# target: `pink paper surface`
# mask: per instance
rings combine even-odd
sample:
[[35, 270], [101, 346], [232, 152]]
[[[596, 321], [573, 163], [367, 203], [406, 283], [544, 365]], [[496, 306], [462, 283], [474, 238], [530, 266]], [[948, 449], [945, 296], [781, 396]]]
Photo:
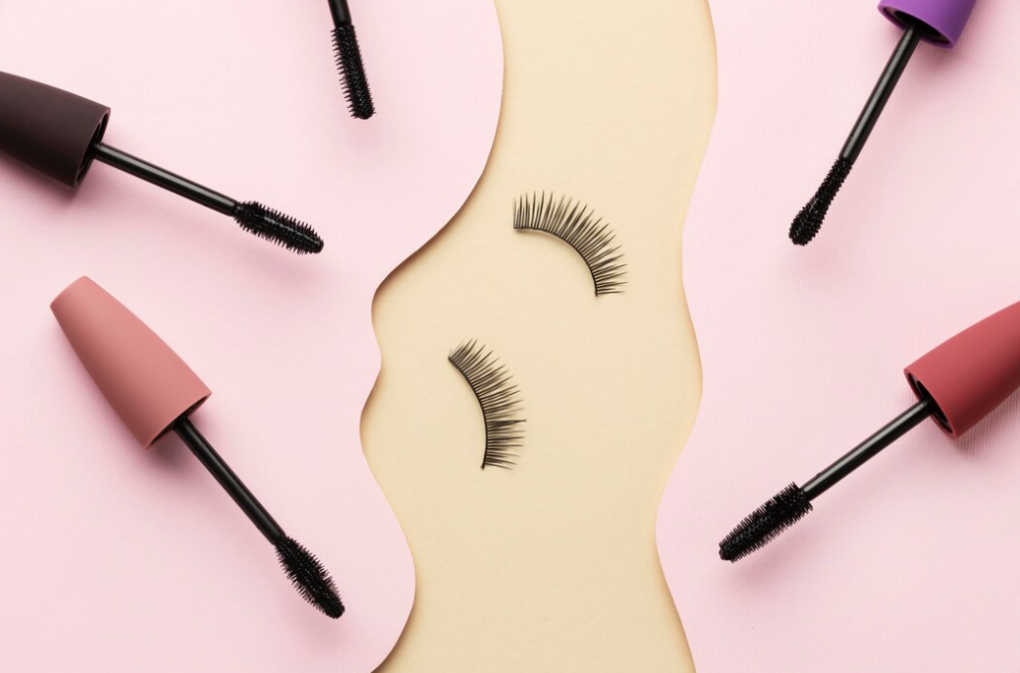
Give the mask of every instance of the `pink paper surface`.
[[[414, 595], [414, 568], [405, 540], [364, 459], [359, 440], [359, 417], [380, 365], [371, 323], [371, 298], [386, 275], [438, 231], [461, 207], [484, 168], [494, 137], [501, 101], [502, 49], [496, 12], [490, 0], [351, 2], [379, 115], [366, 123], [349, 118], [333, 61], [329, 12], [326, 1], [43, 2], [12, 0], [0, 6], [0, 68], [84, 95], [114, 108], [107, 142], [240, 199], [256, 199], [311, 222], [327, 242], [319, 257], [299, 257], [244, 233], [230, 220], [99, 164], [75, 194], [0, 158], [1, 249], [0, 410], [3, 450], [0, 516], [5, 562], [0, 578], [0, 668], [6, 671], [235, 671], [368, 672], [388, 654], [406, 622]], [[47, 307], [58, 291], [87, 273], [138, 314], [194, 368], [215, 393], [193, 420], [289, 533], [321, 557], [338, 582], [348, 612], [338, 623], [321, 616], [301, 600], [277, 566], [274, 551], [180, 442], [171, 437], [142, 451], [94, 388]]]
[[712, 2], [719, 57], [718, 117], [685, 230], [685, 286], [703, 360], [704, 392], [696, 427], [661, 502], [657, 536], [661, 559], [700, 673], [1020, 671], [1020, 577], [1015, 562], [1020, 550], [1020, 404], [1015, 396], [958, 443], [927, 422], [817, 500], [814, 512], [762, 551], [734, 565], [719, 560], [717, 543], [739, 520], [792, 481], [804, 482], [914, 402], [901, 369], [929, 349], [980, 319], [1020, 299], [1020, 207], [1016, 198], [1020, 167], [1020, 4], [1004, 0], [980, 1], [956, 51], [921, 46], [815, 242], [801, 250], [787, 240], [788, 223], [821, 182], [901, 34], [866, 0], [787, 0], [777, 3]]

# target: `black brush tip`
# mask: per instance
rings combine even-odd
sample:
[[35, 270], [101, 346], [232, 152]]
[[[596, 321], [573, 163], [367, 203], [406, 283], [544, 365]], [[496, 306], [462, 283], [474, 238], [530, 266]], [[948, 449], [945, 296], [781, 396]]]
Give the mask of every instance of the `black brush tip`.
[[334, 619], [341, 617], [345, 610], [334, 581], [320, 561], [310, 552], [293, 539], [287, 537], [275, 546], [279, 561], [286, 574], [303, 598], [324, 614]]
[[719, 555], [722, 560], [735, 562], [762, 548], [795, 523], [812, 511], [812, 505], [801, 488], [795, 484], [791, 484], [771, 499], [742, 520], [719, 544]]
[[258, 237], [277, 243], [299, 254], [321, 252], [324, 246], [323, 240], [310, 226], [278, 211], [268, 208], [257, 202], [239, 203], [233, 214], [234, 219], [242, 228]]
[[819, 232], [825, 217], [832, 203], [853, 167], [853, 163], [847, 159], [840, 157], [832, 167], [814, 196], [796, 216], [791, 226], [789, 233], [790, 238], [794, 244], [803, 246], [810, 242]]
[[335, 56], [345, 97], [352, 116], [358, 119], [368, 119], [374, 115], [375, 109], [365, 71], [362, 57], [354, 26], [350, 24], [340, 24], [333, 30]]

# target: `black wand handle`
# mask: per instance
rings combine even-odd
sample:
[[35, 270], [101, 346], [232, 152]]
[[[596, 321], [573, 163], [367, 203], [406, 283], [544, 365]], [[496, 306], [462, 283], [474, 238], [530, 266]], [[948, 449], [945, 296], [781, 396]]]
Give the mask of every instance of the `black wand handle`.
[[858, 158], [920, 41], [921, 33], [915, 26], [910, 26], [904, 32], [846, 142], [839, 156], [853, 164]]
[[92, 145], [92, 155], [94, 159], [112, 166], [141, 179], [221, 213], [233, 216], [239, 204], [233, 199], [113, 147], [100, 142]]
[[286, 538], [284, 531], [268, 512], [186, 416], [182, 416], [172, 425], [173, 429], [199, 460], [208, 470], [267, 539], [271, 544], [280, 545]]
[[348, 25], [352, 24], [352, 19], [350, 9], [347, 0], [329, 0], [329, 4], [333, 19], [334, 25], [338, 26], [343, 25]]
[[936, 408], [932, 401], [925, 399], [919, 402], [893, 420], [806, 483], [801, 490], [808, 501], [812, 500], [826, 491], [884, 449], [889, 446], [933, 414]]

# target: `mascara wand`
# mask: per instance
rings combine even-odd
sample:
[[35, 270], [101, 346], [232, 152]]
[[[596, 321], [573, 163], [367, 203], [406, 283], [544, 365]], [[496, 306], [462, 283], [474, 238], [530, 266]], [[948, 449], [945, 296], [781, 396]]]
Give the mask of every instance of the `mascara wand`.
[[866, 462], [928, 418], [933, 418], [942, 430], [954, 439], [964, 434], [991, 412], [1020, 387], [1020, 302], [981, 321], [942, 344], [905, 369], [906, 379], [919, 401], [803, 485], [791, 484], [742, 520], [719, 544], [719, 555], [723, 560], [735, 562], [762, 548], [813, 510], [812, 502]]
[[913, 406], [810, 480], [802, 487], [791, 484], [747, 517], [720, 542], [720, 557], [724, 560], [734, 562], [763, 547], [785, 530], [812, 511], [812, 501], [919, 424], [934, 413], [935, 408], [931, 400], [922, 400]]
[[904, 29], [903, 34], [846, 141], [838, 157], [815, 194], [795, 217], [789, 231], [789, 237], [795, 245], [805, 246], [818, 234], [829, 209], [860, 155], [921, 39], [942, 47], [953, 48], [960, 36], [977, 0], [882, 0], [878, 8], [889, 19]]
[[299, 543], [290, 538], [190, 421], [187, 415], [181, 415], [172, 426], [174, 431], [227, 492], [269, 542], [275, 547], [278, 559], [285, 573], [303, 598], [326, 615], [335, 619], [343, 615], [344, 608], [333, 580], [319, 560]]
[[302, 597], [322, 613], [335, 619], [343, 614], [344, 608], [333, 580], [323, 565], [314, 555], [288, 535], [232, 470], [189, 419], [190, 414], [205, 402], [212, 393], [179, 356], [135, 315], [87, 277], [83, 277], [64, 290], [51, 304], [54, 315], [82, 363], [112, 407], [141, 445], [146, 449], [170, 430], [177, 434], [275, 549], [283, 570]]
[[65, 91], [34, 81], [0, 72], [0, 151], [28, 166], [72, 188], [78, 187], [95, 159], [234, 219], [243, 229], [254, 235], [281, 245], [297, 253], [319, 253], [323, 247], [323, 241], [313, 229], [303, 222], [253, 201], [241, 202], [126, 153], [102, 142], [110, 114], [110, 108]]
[[350, 112], [354, 118], [366, 120], [374, 115], [375, 109], [367, 79], [360, 49], [347, 0], [328, 0], [334, 25], [333, 35], [335, 58], [345, 96]]

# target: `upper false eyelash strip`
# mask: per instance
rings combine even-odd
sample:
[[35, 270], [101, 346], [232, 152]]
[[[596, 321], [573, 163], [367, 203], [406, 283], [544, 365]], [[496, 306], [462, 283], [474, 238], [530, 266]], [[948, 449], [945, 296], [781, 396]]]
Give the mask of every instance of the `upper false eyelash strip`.
[[573, 247], [587, 263], [594, 282], [596, 296], [623, 292], [625, 269], [626, 265], [619, 245], [613, 245], [616, 236], [609, 227], [584, 206], [562, 197], [557, 202], [552, 194], [547, 198], [544, 192], [540, 197], [536, 194], [530, 197], [526, 195], [514, 203], [514, 229], [540, 231], [556, 236]]
[[505, 365], [500, 364], [494, 354], [474, 339], [463, 343], [451, 352], [448, 359], [464, 377], [475, 394], [482, 410], [486, 436], [482, 468], [489, 466], [509, 469], [516, 465], [524, 435], [522, 426], [526, 421], [520, 417], [522, 406], [519, 388], [512, 382], [512, 378]]

